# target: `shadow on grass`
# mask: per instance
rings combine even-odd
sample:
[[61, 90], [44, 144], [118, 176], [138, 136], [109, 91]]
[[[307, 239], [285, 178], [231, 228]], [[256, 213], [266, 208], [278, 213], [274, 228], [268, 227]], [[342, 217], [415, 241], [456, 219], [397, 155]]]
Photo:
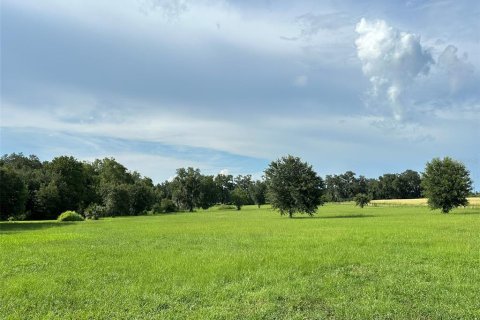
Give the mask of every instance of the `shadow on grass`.
[[327, 216], [306, 216], [292, 217], [292, 219], [339, 219], [358, 218], [363, 218], [376, 217], [373, 215], [366, 215], [360, 214], [356, 214], [354, 215], [347, 215]]
[[71, 222], [44, 222], [40, 221], [38, 222], [8, 222], [0, 223], [0, 234], [7, 233], [25, 232], [29, 231], [33, 231], [51, 228], [64, 226], [72, 224]]
[[464, 212], [455, 212], [452, 214], [463, 215], [480, 215], [480, 210], [476, 211], [472, 211]]

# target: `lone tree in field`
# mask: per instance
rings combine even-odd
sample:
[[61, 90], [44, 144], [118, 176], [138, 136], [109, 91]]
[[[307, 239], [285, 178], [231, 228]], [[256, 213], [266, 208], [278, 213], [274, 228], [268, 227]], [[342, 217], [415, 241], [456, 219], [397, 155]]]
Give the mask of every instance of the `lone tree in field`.
[[353, 201], [354, 200], [357, 207], [358, 205], [361, 209], [362, 208], [370, 202], [370, 197], [367, 195], [363, 193], [359, 193], [354, 197]]
[[247, 204], [249, 200], [249, 196], [247, 192], [242, 188], [237, 186], [231, 193], [231, 199], [234, 205], [236, 206], [237, 210], [241, 210], [242, 206]]
[[313, 215], [316, 211], [318, 206], [321, 205], [321, 197], [324, 186], [323, 180], [319, 177], [308, 163], [302, 162], [300, 158], [289, 155], [271, 163], [265, 171], [268, 198], [273, 208], [279, 210], [281, 215], [288, 214], [291, 219], [295, 212]]
[[460, 206], [466, 206], [468, 203], [467, 196], [472, 188], [472, 182], [469, 176], [469, 172], [463, 164], [448, 157], [443, 158], [445, 159], [434, 158], [431, 162], [427, 163], [425, 171], [423, 175], [422, 184], [425, 196], [428, 198], [428, 203], [431, 209], [441, 209], [443, 213], [447, 213], [453, 208]]

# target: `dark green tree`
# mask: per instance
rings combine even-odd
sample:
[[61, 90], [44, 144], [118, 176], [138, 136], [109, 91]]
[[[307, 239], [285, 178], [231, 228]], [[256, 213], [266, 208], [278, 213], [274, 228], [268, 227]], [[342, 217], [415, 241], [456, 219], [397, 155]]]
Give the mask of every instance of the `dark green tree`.
[[281, 214], [288, 214], [290, 218], [297, 212], [312, 215], [316, 212], [318, 206], [321, 205], [321, 198], [324, 187], [323, 181], [316, 173], [308, 163], [302, 162], [300, 158], [289, 155], [271, 163], [265, 171], [266, 182], [268, 193], [268, 198], [273, 208], [279, 210]]
[[256, 180], [252, 185], [250, 191], [250, 195], [253, 201], [259, 208], [266, 203], [266, 199], [267, 187], [265, 182], [264, 181]]
[[25, 207], [28, 196], [28, 191], [26, 185], [18, 174], [10, 168], [6, 168], [0, 167], [0, 220], [4, 220], [10, 217], [14, 217], [15, 218], [25, 213]]
[[115, 216], [128, 215], [133, 214], [131, 207], [132, 202], [131, 191], [131, 185], [125, 184], [110, 184], [108, 188], [104, 190], [103, 197], [104, 204], [105, 208], [105, 215], [110, 216]]
[[200, 170], [190, 167], [186, 169], [184, 168], [177, 169], [177, 174], [173, 182], [173, 197], [179, 206], [192, 212], [198, 204], [200, 199], [201, 189], [201, 175]]
[[464, 164], [448, 157], [443, 158], [445, 159], [435, 158], [426, 164], [426, 166], [422, 181], [422, 185], [425, 195], [428, 199], [428, 203], [431, 209], [441, 209], [442, 213], [447, 213], [452, 209], [459, 206], [466, 206], [468, 203], [467, 197], [472, 189], [472, 182], [470, 178], [469, 173]]
[[217, 200], [219, 196], [218, 189], [213, 176], [209, 175], [205, 176], [202, 175], [200, 179], [200, 193], [197, 205], [203, 209], [207, 209], [216, 204]]
[[36, 202], [36, 206], [41, 213], [41, 219], [56, 219], [61, 212], [59, 208], [61, 205], [61, 199], [60, 194], [58, 190], [56, 182], [51, 180], [47, 183], [42, 184], [36, 194], [35, 200]]
[[394, 183], [398, 198], [404, 199], [408, 199], [421, 198], [421, 177], [419, 173], [415, 171], [411, 170], [407, 170], [402, 173], [398, 175]]
[[87, 183], [85, 174], [83, 164], [73, 157], [69, 156], [61, 156], [55, 158], [45, 166], [47, 169], [51, 178], [56, 184], [60, 198], [60, 202], [57, 209], [60, 213], [68, 210], [78, 210], [83, 204], [87, 189], [86, 187]]
[[0, 167], [7, 167], [16, 172], [21, 178], [27, 187], [28, 191], [28, 194], [25, 207], [25, 213], [27, 218], [39, 219], [43, 219], [43, 213], [41, 209], [37, 207], [37, 203], [35, 199], [37, 191], [38, 191], [42, 183], [44, 183], [46, 179], [46, 175], [43, 169], [43, 165], [36, 155], [25, 156], [21, 153], [11, 153], [13, 154], [3, 156], [0, 160]]
[[217, 186], [218, 190], [218, 198], [217, 200], [219, 203], [226, 204], [230, 203], [230, 195], [235, 186], [232, 175], [218, 174], [215, 178], [215, 182]]
[[131, 208], [131, 212], [135, 215], [141, 214], [151, 209], [155, 202], [155, 198], [154, 187], [151, 178], [138, 178], [130, 187]]
[[237, 210], [241, 210], [241, 207], [247, 204], [249, 204], [248, 203], [250, 199], [248, 194], [246, 190], [239, 186], [237, 186], [231, 193], [231, 199], [234, 205], [236, 206]]
[[398, 190], [396, 180], [397, 182], [397, 174], [386, 173], [379, 177], [379, 198], [382, 199], [396, 199], [400, 198]]
[[252, 176], [250, 175], [239, 175], [234, 178], [235, 188], [241, 188], [248, 196], [247, 203], [246, 201], [245, 205], [254, 204], [251, 193], [254, 182], [252, 180]]

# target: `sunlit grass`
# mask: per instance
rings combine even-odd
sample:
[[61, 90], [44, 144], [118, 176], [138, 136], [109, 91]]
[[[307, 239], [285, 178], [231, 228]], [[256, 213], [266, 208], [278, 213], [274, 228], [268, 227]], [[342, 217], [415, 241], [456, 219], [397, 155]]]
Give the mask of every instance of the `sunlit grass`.
[[[422, 198], [418, 199], [399, 199], [377, 200], [372, 200], [371, 203], [373, 205], [384, 205], [399, 206], [410, 205], [423, 206], [427, 206], [427, 201], [429, 201], [425, 198]], [[469, 197], [471, 198], [467, 198], [469, 203], [467, 207], [480, 207], [480, 197]]]
[[44, 222], [0, 223], [0, 316], [8, 319], [260, 319], [366, 319], [379, 318], [412, 319], [480, 319], [480, 210], [472, 208], [454, 210], [447, 215], [421, 207], [367, 207], [362, 209], [349, 205], [327, 205], [313, 218], [288, 219], [268, 209], [245, 208], [240, 211], [214, 209], [207, 211], [156, 216], [127, 217], [68, 223]]

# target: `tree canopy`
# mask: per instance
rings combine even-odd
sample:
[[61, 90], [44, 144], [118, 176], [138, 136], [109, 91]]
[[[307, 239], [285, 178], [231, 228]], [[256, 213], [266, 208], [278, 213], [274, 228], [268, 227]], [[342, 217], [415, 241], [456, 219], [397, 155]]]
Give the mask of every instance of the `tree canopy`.
[[441, 209], [442, 213], [447, 213], [452, 209], [459, 206], [466, 206], [468, 203], [467, 197], [472, 188], [472, 182], [469, 176], [469, 172], [463, 164], [448, 157], [443, 158], [445, 159], [435, 158], [427, 163], [423, 177], [422, 185], [425, 191], [425, 195], [428, 199], [429, 206], [433, 209]]
[[296, 213], [304, 213], [312, 216], [316, 211], [318, 206], [322, 204], [321, 197], [324, 187], [323, 179], [319, 177], [308, 163], [302, 162], [300, 158], [289, 155], [271, 163], [265, 171], [268, 198], [273, 208], [279, 210], [281, 214], [288, 214], [290, 218]]
[[265, 180], [254, 180], [251, 175], [234, 175], [227, 174], [203, 175], [198, 168], [179, 168], [175, 177], [171, 180], [156, 184], [149, 178], [127, 168], [113, 158], [96, 159], [92, 162], [82, 161], [70, 156], [58, 156], [49, 161], [40, 161], [38, 157], [14, 153], [0, 157], [1, 180], [0, 191], [0, 219], [56, 219], [61, 212], [71, 210], [86, 216], [96, 216], [138, 215], [148, 212], [164, 213], [180, 210], [192, 211], [198, 208], [206, 209], [217, 204], [234, 205], [238, 208], [247, 205], [270, 203], [283, 214], [305, 213], [312, 214], [323, 201], [351, 201], [359, 194], [369, 199], [420, 198], [424, 190], [432, 208], [439, 208], [446, 212], [457, 206], [465, 205], [467, 196], [471, 189], [471, 181], [464, 165], [449, 158], [432, 160], [422, 177], [418, 172], [409, 169], [399, 174], [387, 173], [377, 178], [367, 178], [352, 171], [336, 175], [327, 175], [325, 182], [314, 172], [311, 166], [292, 156], [285, 157], [271, 163], [265, 172]]

